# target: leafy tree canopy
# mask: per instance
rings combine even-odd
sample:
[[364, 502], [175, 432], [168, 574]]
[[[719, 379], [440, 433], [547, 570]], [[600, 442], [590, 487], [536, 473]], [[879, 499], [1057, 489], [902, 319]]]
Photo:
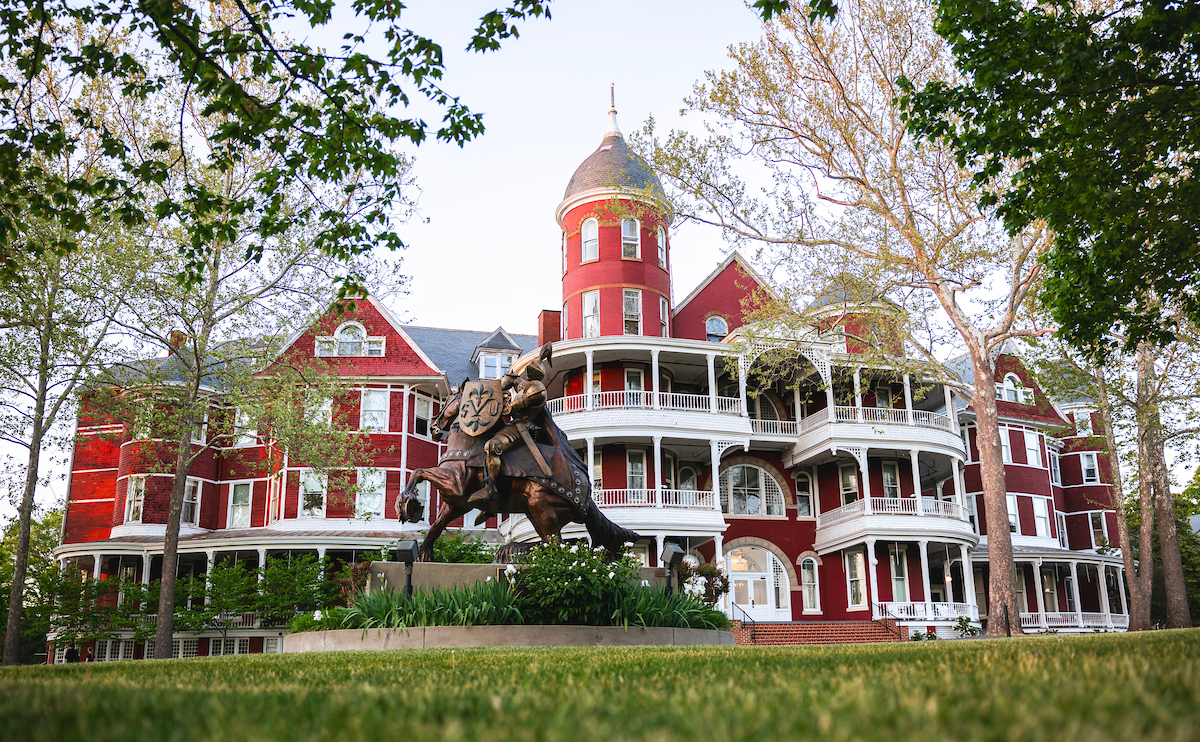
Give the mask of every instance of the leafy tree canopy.
[[[198, 281], [206, 253], [216, 241], [230, 243], [244, 224], [252, 224], [257, 238], [246, 255], [286, 233], [294, 220], [316, 217], [323, 225], [315, 243], [329, 256], [343, 258], [383, 246], [401, 247], [390, 211], [406, 182], [407, 160], [395, 147], [397, 142], [420, 143], [429, 136], [461, 145], [483, 132], [482, 118], [439, 85], [444, 71], [441, 45], [399, 24], [404, 4], [388, 0], [353, 0], [354, 22], [337, 21], [349, 30], [336, 50], [285, 38], [279, 28], [299, 22], [317, 28], [333, 21], [334, 0], [211, 3], [204, 0], [96, 0], [0, 0], [0, 197], [0, 274], [19, 275], [13, 255], [45, 248], [24, 238], [28, 220], [40, 217], [59, 221], [65, 235], [48, 249], [63, 253], [74, 249], [72, 234], [82, 231], [92, 218], [119, 218], [130, 224], [171, 217], [186, 228], [187, 284]], [[132, 143], [114, 131], [102, 108], [82, 102], [96, 85], [110, 86], [175, 120], [178, 125], [147, 141]], [[496, 49], [503, 39], [518, 36], [517, 22], [549, 14], [549, 0], [512, 0], [509, 5], [483, 15], [466, 48], [481, 52]], [[265, 162], [252, 189], [231, 196], [195, 174], [198, 169], [231, 170], [235, 163], [257, 154]], [[326, 183], [338, 185], [299, 214], [289, 211], [280, 194], [290, 182], [322, 195]], [[190, 109], [223, 120], [219, 130], [198, 150], [188, 126]], [[422, 100], [443, 112], [436, 127], [406, 112], [410, 103]], [[53, 164], [74, 159], [93, 161], [98, 153], [102, 164], [80, 174]], [[44, 82], [50, 73], [55, 94], [68, 94], [66, 105], [45, 105]], [[184, 180], [182, 188], [160, 189], [168, 178]], [[159, 91], [178, 86], [182, 96], [161, 96]], [[345, 289], [358, 289], [352, 276]]]
[[958, 83], [933, 82], [918, 90], [909, 85], [906, 102], [913, 126], [924, 135], [947, 138], [961, 163], [976, 169], [979, 182], [995, 186], [984, 202], [997, 208], [1012, 231], [1042, 219], [1057, 233], [1056, 245], [1046, 256], [1045, 299], [1066, 338], [1079, 347], [1105, 351], [1121, 343], [1128, 351], [1144, 340], [1162, 344], [1175, 339], [1178, 312], [1200, 320], [1200, 299], [1193, 287], [1200, 268], [1200, 181], [1193, 176], [1200, 163], [1200, 127], [1194, 125], [1200, 102], [1200, 4], [1167, 0], [1041, 0], [1030, 4], [1008, 0], [938, 0], [936, 31], [948, 40], [967, 81]]

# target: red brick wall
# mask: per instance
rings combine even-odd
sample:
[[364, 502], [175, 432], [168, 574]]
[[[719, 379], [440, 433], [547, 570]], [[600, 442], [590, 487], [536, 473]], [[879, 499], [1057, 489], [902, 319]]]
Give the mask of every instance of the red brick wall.
[[827, 622], [821, 621], [746, 625], [736, 622], [733, 631], [736, 645], [748, 645], [752, 644], [773, 646], [895, 642], [908, 640], [908, 627], [897, 627], [894, 621], [885, 622], [892, 628], [884, 627], [883, 622], [867, 621], [841, 622]]
[[706, 340], [705, 321], [710, 315], [717, 314], [726, 319], [731, 331], [745, 323], [742, 302], [758, 285], [755, 279], [743, 271], [736, 260], [723, 269], [716, 277], [685, 305], [678, 307], [671, 332], [672, 337], [701, 340]]

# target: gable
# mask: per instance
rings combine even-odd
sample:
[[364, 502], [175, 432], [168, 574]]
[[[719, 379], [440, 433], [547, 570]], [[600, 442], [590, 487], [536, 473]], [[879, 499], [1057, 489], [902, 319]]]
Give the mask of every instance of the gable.
[[705, 323], [708, 318], [715, 315], [725, 319], [731, 332], [745, 324], [744, 301], [759, 291], [769, 291], [769, 287], [734, 253], [730, 258], [677, 307], [672, 316], [672, 337], [685, 339], [706, 340]]
[[1020, 380], [1022, 386], [1033, 391], [1033, 404], [1025, 404], [997, 399], [997, 413], [1002, 417], [1024, 419], [1040, 422], [1066, 425], [1070, 423], [1059, 412], [1033, 376], [1018, 356], [1005, 353], [998, 357], [995, 366], [994, 382], [1002, 386], [1007, 375], [1012, 374]]

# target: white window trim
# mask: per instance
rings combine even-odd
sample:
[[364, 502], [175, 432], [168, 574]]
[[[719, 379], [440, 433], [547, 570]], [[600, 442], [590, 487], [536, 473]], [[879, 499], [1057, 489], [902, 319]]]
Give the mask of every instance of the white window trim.
[[[600, 293], [597, 289], [593, 291], [586, 291], [581, 293], [581, 337], [599, 337], [601, 333], [600, 322], [600, 308], [601, 310]], [[590, 314], [587, 312], [588, 296], [595, 296], [595, 314]], [[594, 332], [589, 333], [588, 322], [589, 318], [594, 318], [595, 323]]]
[[[628, 219], [623, 218], [620, 225], [621, 235], [621, 256], [623, 260], [640, 260], [642, 256], [641, 251], [641, 229], [640, 220], [636, 218]], [[630, 221], [634, 223], [635, 230], [634, 249], [635, 254], [631, 257], [625, 255], [625, 246], [627, 242], [625, 234], [625, 223]]]
[[[649, 489], [648, 460], [646, 449], [640, 448], [626, 448], [626, 489], [631, 491], [630, 499], [635, 498], [632, 494], [632, 490], [645, 490]], [[642, 469], [641, 473], [642, 483], [642, 487], [634, 487], [631, 481], [633, 477], [632, 471], [633, 467], [632, 457], [635, 455], [640, 456]]]
[[[432, 398], [419, 393], [413, 393], [413, 427], [411, 433], [415, 436], [423, 439], [432, 440], [432, 421], [434, 418], [434, 402]], [[428, 404], [429, 408], [429, 413], [426, 419], [426, 432], [423, 434], [417, 431], [417, 422], [420, 418], [419, 411], [419, 402], [424, 402]]]
[[1061, 469], [1061, 463], [1059, 453], [1051, 450], [1048, 455], [1050, 465], [1051, 481], [1054, 485], [1062, 486]]
[[705, 324], [705, 339], [709, 342], [720, 342], [720, 340], [708, 340], [709, 335], [716, 335], [717, 333], [709, 332], [709, 322], [715, 320], [720, 321], [725, 331], [721, 336], [722, 340], [729, 333], [729, 324], [726, 319], [718, 315], [712, 315], [704, 320]]
[[[580, 232], [581, 242], [581, 264], [589, 262], [593, 262], [599, 259], [599, 224], [597, 219], [593, 218], [587, 218], [581, 224]], [[594, 244], [595, 254], [588, 258], [587, 247], [588, 243], [587, 234], [589, 224], [595, 231], [595, 237]]]
[[[801, 558], [799, 566], [800, 568], [797, 576], [800, 583], [800, 588], [802, 608], [802, 613], [807, 615], [822, 614], [821, 604], [820, 583], [820, 565], [815, 557], [811, 556], [806, 556]], [[804, 562], [812, 562], [813, 566], [813, 598], [814, 606], [810, 608], [806, 604], [805, 598], [804, 567]]]
[[[870, 605], [869, 584], [867, 571], [871, 568], [864, 549], [854, 549], [843, 552], [844, 569], [846, 577], [847, 612], [869, 610]], [[851, 557], [858, 556], [862, 558], [862, 568], [860, 580], [862, 581], [862, 592], [864, 601], [861, 605], [852, 603], [852, 581], [849, 568]]]
[[[1082, 483], [1089, 485], [1101, 483], [1098, 461], [1098, 453], [1085, 451], [1080, 453]], [[1089, 468], [1087, 462], [1091, 460], [1096, 477], [1089, 479], [1087, 472]]]
[[659, 266], [665, 269], [666, 267], [666, 257], [667, 237], [665, 229], [660, 226], [657, 230], [657, 242]]
[[[390, 427], [390, 389], [384, 388], [364, 388], [360, 390], [360, 417], [358, 429], [360, 431], [378, 433], [385, 433], [389, 431]], [[385, 402], [382, 410], [383, 414], [382, 428], [367, 428], [364, 424], [364, 415], [368, 411], [365, 404], [365, 400], [368, 394], [379, 393], [384, 394]]]
[[660, 295], [659, 309], [660, 311], [660, 337], [669, 337], [669, 309], [667, 297]]
[[[1053, 502], [1050, 498], [1042, 497], [1033, 497], [1035, 528], [1035, 536], [1042, 538], [1053, 538], [1051, 522], [1052, 522]], [[1041, 533], [1038, 506], [1040, 501], [1045, 514], [1045, 534]]]
[[198, 425], [193, 428], [190, 439], [192, 444], [203, 445], [206, 443], [206, 435], [209, 416], [207, 409], [206, 409], [202, 418]]
[[562, 236], [562, 272], [564, 276], [568, 269], [568, 239], [565, 231]]
[[[1023, 434], [1025, 450], [1027, 460], [1026, 465], [1031, 467], [1040, 468], [1045, 468], [1043, 465], [1043, 457], [1041, 451], [1041, 443], [1039, 434], [1035, 431], [1025, 430]], [[1036, 462], [1029, 460], [1031, 451], [1036, 459]], [[1029, 446], [1032, 438], [1033, 446]]]
[[[895, 596], [895, 584], [897, 579], [896, 568], [897, 563], [902, 564], [904, 572], [903, 579], [905, 590], [904, 601], [898, 602], [910, 602], [912, 595], [911, 584], [907, 561], [907, 553], [905, 545], [889, 545], [889, 570], [893, 594], [893, 600], [897, 600]], [[898, 558], [892, 555], [899, 555]]]
[[1100, 548], [1101, 544], [1096, 542], [1095, 533], [1095, 529], [1092, 520], [1094, 516], [1099, 515], [1105, 543], [1111, 546], [1113, 542], [1109, 536], [1106, 512], [1102, 511], [1088, 511], [1088, 529], [1092, 543], [1092, 549]]
[[569, 325], [569, 319], [568, 308], [569, 302], [564, 302], [562, 309], [560, 328], [560, 335], [562, 340], [565, 340], [569, 339], [568, 331]]
[[[816, 501], [814, 481], [812, 475], [807, 472], [798, 472], [795, 477], [796, 507], [796, 520], [816, 520]], [[802, 491], [800, 487], [800, 480], [802, 476], [808, 483], [808, 487], [807, 498], [809, 502], [809, 515], [800, 515], [799, 502]]]
[[1019, 507], [1016, 494], [1006, 494], [1006, 508], [1009, 519], [1010, 534], [1022, 535], [1021, 528], [1019, 511]]
[[999, 431], [1002, 450], [1002, 454], [1003, 464], [1014, 464], [1011, 447], [1012, 446], [1010, 429], [1006, 427], [1000, 427]]
[[[144, 475], [127, 476], [127, 484], [124, 523], [142, 523], [144, 520], [145, 508], [145, 500], [146, 486], [148, 477]], [[133, 501], [131, 495], [136, 487], [140, 490], [138, 499], [139, 503], [139, 510], [137, 519], [135, 521], [131, 516], [132, 510], [131, 506]]]
[[[253, 518], [254, 480], [236, 480], [230, 482], [227, 497], [227, 504], [226, 529], [235, 530], [245, 528], [252, 528]], [[236, 487], [240, 485], [246, 485], [248, 488], [249, 495], [246, 507], [247, 511], [247, 524], [244, 526], [233, 526], [234, 503], [233, 500]]]
[[257, 425], [252, 426], [248, 413], [241, 409], [237, 409], [235, 412], [234, 432], [236, 437], [232, 447], [237, 448], [254, 447], [259, 445], [258, 432]]
[[850, 503], [846, 499], [846, 495], [852, 491], [844, 488], [844, 482], [843, 471], [846, 469], [853, 469], [855, 487], [853, 491], [856, 500], [862, 499], [863, 496], [860, 490], [860, 484], [858, 474], [858, 468], [856, 464], [842, 464], [838, 466], [839, 492], [842, 507]]
[[[642, 292], [641, 289], [622, 288], [622, 330], [624, 335], [637, 335], [639, 336], [643, 334], [643, 322], [644, 312]], [[638, 310], [636, 315], [637, 323], [637, 331], [633, 333], [628, 332], [626, 324], [629, 320], [630, 316], [626, 310], [626, 300], [632, 295], [636, 295], [638, 306]]]
[[186, 507], [188, 490], [193, 484], [195, 485], [194, 520], [186, 521], [181, 510], [181, 523], [185, 523], [198, 526], [201, 513], [202, 496], [204, 483], [202, 479], [193, 477], [187, 477], [185, 485], [185, 493], [184, 504]]
[[[725, 470], [720, 472], [718, 484], [721, 495], [721, 511], [726, 518], [787, 519], [786, 488], [764, 467], [749, 463], [738, 463], [727, 466]], [[739, 467], [758, 469], [760, 511], [756, 513], [734, 513], [733, 483], [732, 470]], [[774, 489], [778, 491], [779, 514], [770, 514], [768, 500], [772, 493], [768, 481], [774, 485]]]
[[[319, 474], [310, 469], [299, 469], [298, 488], [298, 496], [297, 519], [323, 519], [326, 517], [328, 502], [328, 476], [325, 474]], [[306, 514], [304, 500], [305, 489], [303, 484], [306, 474], [311, 474], [316, 476], [321, 486], [322, 502], [320, 514]]]
[[[359, 519], [376, 518], [383, 518], [386, 508], [386, 502], [387, 476], [386, 471], [378, 468], [369, 467], [357, 469], [357, 479], [356, 483], [358, 487], [355, 498], [355, 518]], [[359, 499], [363, 493], [362, 486], [364, 482], [364, 478], [370, 476], [378, 476], [380, 483], [379, 491], [380, 497], [379, 512], [365, 512], [359, 508]]]
[[1057, 539], [1061, 547], [1065, 549], [1069, 549], [1069, 535], [1066, 528], [1066, 517], [1063, 512], [1055, 510], [1055, 523], [1057, 531]]
[[[363, 325], [356, 321], [347, 321], [338, 326], [332, 335], [326, 336], [316, 336], [314, 344], [314, 357], [333, 358], [359, 357], [374, 358], [381, 358], [386, 356], [386, 336], [370, 336]], [[339, 336], [346, 327], [357, 327], [362, 333], [362, 339], [361, 352], [357, 354], [340, 354]], [[322, 355], [321, 350], [323, 344], [329, 345], [333, 351]], [[369, 349], [376, 343], [381, 351], [377, 354], [370, 354]]]
[[881, 464], [881, 473], [882, 491], [885, 498], [892, 497], [887, 494], [886, 475], [886, 469], [891, 468], [895, 474], [896, 494], [893, 499], [899, 499], [902, 495], [899, 465], [897, 461], [883, 461]]

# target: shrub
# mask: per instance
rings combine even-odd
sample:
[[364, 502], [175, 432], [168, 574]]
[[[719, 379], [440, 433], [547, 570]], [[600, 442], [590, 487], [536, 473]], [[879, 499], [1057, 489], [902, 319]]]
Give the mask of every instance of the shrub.
[[730, 586], [729, 578], [719, 566], [714, 564], [700, 564], [693, 566], [683, 563], [676, 568], [680, 578], [688, 591], [697, 595], [707, 606], [715, 606], [722, 596], [729, 592]]
[[341, 628], [401, 628], [424, 626], [518, 625], [525, 622], [514, 591], [502, 582], [486, 582], [478, 585], [434, 590], [418, 588], [411, 597], [401, 590], [385, 590], [358, 594], [346, 608], [341, 610]]
[[640, 564], [632, 554], [627, 552], [613, 562], [606, 561], [604, 548], [593, 549], [579, 543], [568, 545], [550, 544], [531, 549], [520, 557], [523, 567], [515, 576], [516, 591], [527, 608], [526, 617], [531, 624], [613, 625], [625, 593], [639, 575]]
[[329, 630], [343, 628], [345, 608], [333, 608], [323, 611], [319, 609], [311, 613], [306, 612], [295, 615], [287, 624], [290, 633], [297, 633], [311, 631]]
[[960, 616], [956, 619], [955, 628], [961, 637], [971, 636], [975, 636], [982, 633], [982, 629], [976, 626], [972, 625], [971, 619], [967, 616]]
[[444, 533], [433, 545], [434, 562], [451, 563], [473, 563], [486, 564], [492, 562], [498, 545], [487, 542], [479, 537], [460, 532], [458, 533]]

